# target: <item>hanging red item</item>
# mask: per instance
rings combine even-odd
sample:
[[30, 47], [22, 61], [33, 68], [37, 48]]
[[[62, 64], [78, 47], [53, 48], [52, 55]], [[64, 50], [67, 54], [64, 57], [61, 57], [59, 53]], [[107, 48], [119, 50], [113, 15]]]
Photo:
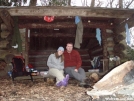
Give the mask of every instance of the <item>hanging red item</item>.
[[44, 16], [44, 20], [48, 22], [52, 22], [54, 20], [54, 16]]

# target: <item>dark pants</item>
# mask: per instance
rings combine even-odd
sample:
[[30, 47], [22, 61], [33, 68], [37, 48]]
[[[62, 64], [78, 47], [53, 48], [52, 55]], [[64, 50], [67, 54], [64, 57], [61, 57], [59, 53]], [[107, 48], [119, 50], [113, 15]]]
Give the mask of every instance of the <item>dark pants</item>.
[[78, 72], [74, 71], [75, 67], [67, 67], [64, 69], [65, 73], [65, 74], [69, 74], [69, 76], [74, 78], [79, 81], [83, 82], [86, 78], [86, 76], [85, 72], [83, 68], [80, 68], [79, 67]]

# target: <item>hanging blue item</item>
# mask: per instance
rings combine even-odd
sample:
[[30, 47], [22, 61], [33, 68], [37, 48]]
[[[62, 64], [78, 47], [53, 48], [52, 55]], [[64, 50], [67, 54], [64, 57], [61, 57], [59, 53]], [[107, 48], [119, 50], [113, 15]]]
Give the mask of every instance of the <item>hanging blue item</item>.
[[80, 20], [79, 16], [75, 16], [75, 24], [77, 24], [81, 21]]
[[101, 37], [100, 28], [96, 28], [96, 37], [100, 45], [101, 45]]
[[126, 31], [126, 41], [127, 45], [130, 45], [130, 34], [127, 22], [125, 25]]

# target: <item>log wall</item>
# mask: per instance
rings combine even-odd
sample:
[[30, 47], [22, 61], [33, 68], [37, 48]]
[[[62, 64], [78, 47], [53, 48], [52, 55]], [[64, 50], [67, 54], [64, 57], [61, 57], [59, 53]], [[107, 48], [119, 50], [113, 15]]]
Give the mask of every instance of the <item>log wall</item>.
[[[47, 60], [50, 54], [54, 53], [57, 51], [53, 49], [49, 50], [45, 50], [41, 51], [33, 50], [29, 50], [29, 54], [28, 52], [29, 56], [28, 57], [29, 63], [33, 65], [34, 67], [35, 68], [40, 71], [45, 70], [49, 69], [48, 68], [47, 64]], [[86, 50], [78, 50], [82, 59], [82, 67], [87, 73], [90, 68], [91, 70], [91, 63], [89, 57], [88, 51]]]

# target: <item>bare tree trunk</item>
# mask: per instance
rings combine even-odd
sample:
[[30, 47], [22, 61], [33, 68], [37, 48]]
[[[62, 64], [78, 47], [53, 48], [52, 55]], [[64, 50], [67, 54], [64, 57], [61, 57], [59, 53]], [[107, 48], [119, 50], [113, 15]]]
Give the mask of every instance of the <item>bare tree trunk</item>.
[[68, 6], [71, 6], [71, 0], [68, 0]]
[[112, 8], [114, 0], [110, 0], [110, 7]]
[[30, 0], [30, 2], [29, 6], [36, 6], [37, 0]]
[[91, 0], [91, 7], [94, 7], [95, 4], [95, 0]]
[[119, 0], [119, 8], [123, 8], [123, 0]]

